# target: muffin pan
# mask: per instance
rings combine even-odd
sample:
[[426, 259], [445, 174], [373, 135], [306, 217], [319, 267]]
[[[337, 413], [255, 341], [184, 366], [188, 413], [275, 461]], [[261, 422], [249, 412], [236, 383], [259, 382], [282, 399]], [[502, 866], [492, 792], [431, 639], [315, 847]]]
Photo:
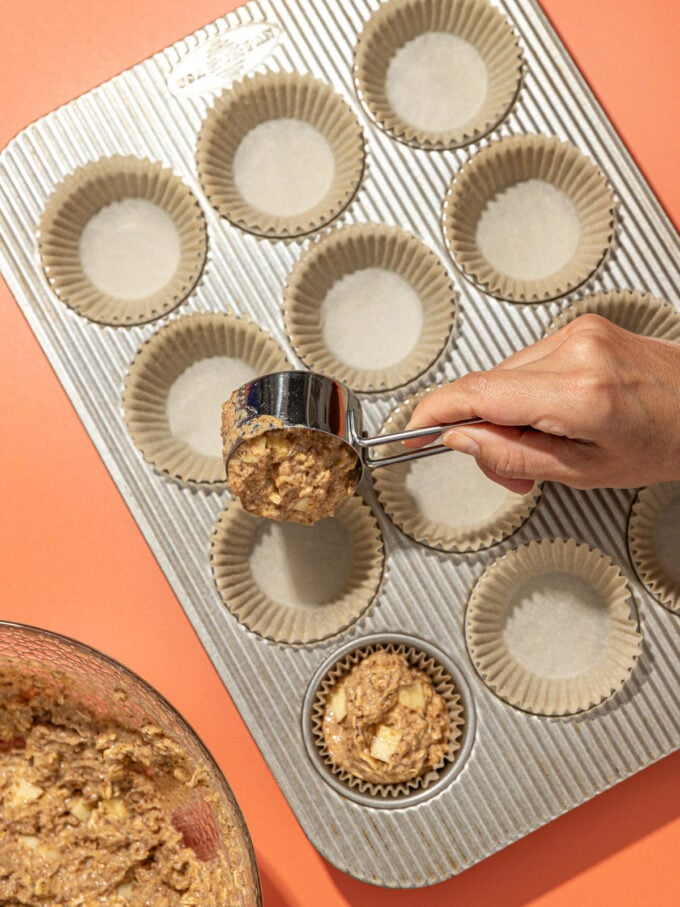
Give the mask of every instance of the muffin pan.
[[[356, 44], [379, 1], [255, 0], [28, 127], [0, 154], [0, 225], [2, 272], [309, 839], [330, 862], [351, 875], [387, 887], [430, 885], [455, 874], [680, 746], [678, 616], [639, 581], [627, 547], [627, 522], [635, 492], [608, 490], [581, 492], [546, 484], [532, 514], [507, 538], [470, 552], [448, 552], [423, 546], [403, 534], [384, 513], [367, 477], [352, 502], [372, 515], [368, 539], [373, 551], [361, 600], [331, 624], [276, 635], [265, 600], [265, 621], [253, 629], [224, 602], [219, 588], [219, 552], [208, 548], [221, 513], [234, 507], [224, 486], [171, 481], [174, 469], [155, 468], [141, 453], [125, 421], [121, 397], [130, 365], [147, 340], [186, 315], [209, 312], [249, 319], [279, 347], [295, 368], [303, 366], [286, 331], [282, 309], [287, 279], [308, 248], [330, 234], [327, 218], [306, 219], [281, 238], [263, 222], [234, 223], [219, 214], [199, 177], [196, 155], [202, 124], [216, 100], [233, 82], [291, 72], [325, 83], [358, 123], [365, 156], [354, 169], [354, 182], [331, 212], [334, 231], [364, 223], [404, 230], [429, 249], [447, 273], [455, 302], [455, 331], [438, 330], [440, 347], [398, 385], [373, 389], [362, 400], [367, 432], [374, 435], [407, 396], [471, 370], [487, 368], [537, 339], [576, 297], [628, 289], [678, 308], [678, 237], [534, 1], [511, 0], [495, 3], [519, 38], [524, 69], [521, 90], [498, 126], [462, 149], [415, 149], [377, 127], [354, 88]], [[465, 640], [465, 616], [472, 590], [491, 565], [513, 550], [554, 538], [601, 553], [627, 583], [641, 651], [608, 698], [570, 716], [531, 715], [494, 694], [477, 671]], [[44, 272], [38, 235], [51, 195], [77, 169], [116, 156], [148, 160], [174, 175], [193, 195], [207, 228], [207, 258], [200, 278], [177, 312], [154, 310], [148, 323], [103, 326], [65, 306]], [[603, 175], [616, 207], [615, 243], [611, 243], [610, 205], [588, 269], [549, 292], [513, 294], [509, 304], [459, 272], [445, 240], [441, 214], [447, 188], [476, 156], [501, 141], [531, 135], [566, 143]], [[308, 744], [312, 718], [307, 696], [333, 664], [357, 647], [390, 643], [396, 633], [442, 662], [463, 695], [465, 741], [441, 779], [385, 809], [370, 791], [351, 797], [316, 760]], [[299, 227], [313, 232], [290, 242]], [[253, 35], [263, 38], [254, 54]]]

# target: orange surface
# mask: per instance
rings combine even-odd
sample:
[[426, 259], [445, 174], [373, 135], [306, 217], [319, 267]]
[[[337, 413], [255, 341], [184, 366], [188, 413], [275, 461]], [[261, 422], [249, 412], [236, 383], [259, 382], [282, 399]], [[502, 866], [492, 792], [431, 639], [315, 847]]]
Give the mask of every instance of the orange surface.
[[[6, 287], [0, 281], [0, 553], [1, 617], [52, 628], [92, 644], [127, 664], [162, 691], [198, 730], [226, 773], [242, 807], [256, 847], [267, 907], [339, 907], [343, 905], [448, 905], [518, 907], [600, 907], [674, 907], [678, 902], [677, 852], [680, 845], [680, 754], [667, 758], [457, 877], [427, 890], [396, 892], [373, 888], [346, 877], [323, 860], [305, 838], [43, 354]], [[0, 7], [0, 148], [28, 123], [229, 10], [236, 3], [216, 0], [2, 0]], [[543, 5], [675, 223], [680, 217], [680, 192], [674, 159], [680, 140], [674, 109], [680, 70], [675, 37], [680, 27], [680, 5], [671, 0], [543, 0]]]

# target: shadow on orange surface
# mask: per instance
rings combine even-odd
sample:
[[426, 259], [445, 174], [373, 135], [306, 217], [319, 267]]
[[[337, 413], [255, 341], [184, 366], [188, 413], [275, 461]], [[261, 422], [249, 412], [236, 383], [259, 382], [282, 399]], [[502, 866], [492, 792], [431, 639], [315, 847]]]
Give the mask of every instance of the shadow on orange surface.
[[[666, 824], [680, 817], [680, 753], [675, 753], [629, 779], [624, 786], [613, 788], [469, 869], [459, 876], [427, 889], [428, 907], [458, 904], [467, 907], [488, 907], [494, 905], [517, 907], [531, 903], [545, 893], [553, 890]], [[376, 888], [355, 880], [329, 865], [329, 873], [338, 890], [353, 907], [392, 907], [398, 905], [416, 907], [423, 903], [423, 890], [393, 890]], [[667, 902], [659, 891], [660, 897], [646, 903], [659, 905], [673, 902], [669, 893]], [[571, 844], [565, 849], [565, 840]]]

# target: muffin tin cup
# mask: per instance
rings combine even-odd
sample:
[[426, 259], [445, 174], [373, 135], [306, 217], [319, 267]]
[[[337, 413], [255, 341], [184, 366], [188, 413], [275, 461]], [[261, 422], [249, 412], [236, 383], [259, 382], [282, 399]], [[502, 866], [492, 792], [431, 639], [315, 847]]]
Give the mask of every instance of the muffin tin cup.
[[[678, 556], [680, 549], [680, 482], [668, 482], [645, 487], [639, 491], [632, 506], [628, 526], [628, 544], [632, 563], [642, 584], [657, 601], [675, 614], [680, 614], [680, 574], [677, 570]], [[667, 547], [666, 558], [661, 559], [660, 550], [661, 545]], [[676, 566], [676, 575], [670, 573], [671, 564]]]
[[[356, 494], [341, 505], [333, 517], [310, 526], [278, 523], [250, 514], [235, 500], [230, 501], [215, 524], [210, 547], [210, 561], [215, 585], [225, 605], [238, 621], [254, 633], [273, 642], [294, 645], [302, 645], [318, 642], [338, 634], [360, 619], [370, 607], [378, 593], [384, 569], [384, 548], [377, 521], [367, 504]], [[313, 551], [315, 537], [322, 539], [332, 521], [340, 529], [334, 543], [350, 548], [351, 564], [342, 590], [331, 600], [284, 601], [275, 598], [258, 584], [251, 568], [250, 557], [262, 531], [280, 532], [285, 543], [285, 532], [294, 533], [305, 542], [308, 563], [318, 569]]]
[[552, 334], [581, 315], [590, 313], [601, 315], [624, 329], [647, 336], [680, 342], [680, 313], [669, 303], [665, 300], [653, 297], [650, 293], [630, 290], [616, 290], [586, 296], [572, 303], [552, 321], [546, 330], [546, 334]]
[[[408, 462], [373, 471], [374, 487], [379, 501], [390, 518], [401, 531], [419, 543], [447, 552], [471, 552], [490, 547], [511, 535], [530, 517], [541, 496], [542, 486], [538, 482], [526, 496], [506, 492], [503, 500], [489, 517], [475, 521], [456, 521], [454, 513], [450, 522], [435, 521], [420, 511], [407, 487], [407, 477], [413, 465]], [[424, 395], [420, 394], [401, 403], [385, 422], [379, 434], [385, 434], [404, 430], [416, 403]], [[498, 487], [479, 472], [479, 481], [471, 491], [481, 505], [485, 486], [495, 491]], [[453, 488], [459, 483], [453, 459], [467, 456], [452, 451], [437, 455], [450, 460], [450, 481]], [[402, 444], [390, 444], [385, 447], [385, 457], [404, 452]], [[430, 464], [430, 459], [423, 461], [425, 470]]]
[[[370, 223], [339, 228], [321, 238], [305, 251], [289, 273], [284, 292], [284, 325], [297, 354], [310, 369], [323, 373], [350, 386], [355, 392], [372, 393], [392, 389], [411, 382], [432, 366], [449, 341], [457, 314], [456, 295], [447, 272], [435, 253], [410, 233], [395, 227]], [[323, 302], [337, 282], [362, 270], [373, 268], [384, 270], [397, 275], [417, 294], [422, 310], [422, 326], [419, 336], [413, 340], [410, 350], [397, 361], [379, 368], [358, 367], [343, 361], [329, 349], [323, 334]]]
[[[302, 713], [302, 731], [306, 750], [314, 766], [328, 784], [339, 794], [362, 805], [377, 808], [403, 808], [416, 805], [433, 796], [451, 783], [463, 768], [472, 748], [475, 734], [475, 711], [469, 687], [463, 673], [443, 652], [424, 640], [398, 633], [385, 633], [368, 636], [346, 643], [327, 658], [312, 677], [304, 699]], [[362, 659], [378, 650], [404, 654], [410, 666], [423, 671], [432, 679], [435, 690], [447, 703], [450, 722], [449, 750], [440, 764], [421, 777], [397, 784], [377, 784], [365, 781], [337, 767], [331, 762], [324, 744], [323, 719], [326, 699], [333, 685], [352, 667]]]
[[[41, 218], [39, 230], [39, 251], [43, 270], [56, 295], [77, 313], [96, 323], [116, 326], [140, 324], [156, 319], [174, 309], [189, 295], [201, 276], [207, 253], [207, 234], [203, 214], [195, 197], [177, 175], [157, 162], [142, 158], [115, 155], [86, 164], [72, 172], [54, 191], [47, 202]], [[140, 298], [118, 298], [98, 288], [85, 273], [81, 259], [80, 242], [83, 231], [91, 219], [107, 206], [129, 199], [143, 200], [156, 205], [170, 217], [178, 232], [180, 245], [179, 260], [173, 274], [163, 287]]]
[[[442, 220], [444, 239], [458, 268], [472, 283], [491, 296], [516, 303], [539, 303], [565, 295], [588, 281], [601, 265], [611, 246], [615, 229], [615, 203], [612, 191], [600, 169], [573, 145], [553, 137], [538, 135], [519, 135], [494, 141], [472, 156], [457, 173], [450, 184], [443, 203]], [[563, 193], [572, 202], [580, 223], [580, 234], [575, 250], [568, 261], [548, 276], [526, 279], [501, 273], [483, 255], [478, 245], [477, 232], [482, 215], [489, 204], [506, 190], [531, 180], [545, 182]]]
[[[431, 150], [453, 149], [475, 141], [496, 128], [508, 114], [519, 92], [523, 73], [523, 60], [517, 37], [506, 18], [485, 0], [388, 0], [367, 21], [357, 43], [354, 58], [354, 76], [357, 93], [378, 127], [395, 139], [411, 146]], [[487, 89], [479, 108], [464, 121], [441, 130], [424, 129], [407, 122], [395, 110], [387, 90], [388, 71], [395, 56], [406, 44], [430, 33], [442, 33], [460, 38], [477, 51], [486, 69]]]
[[[362, 180], [364, 168], [364, 142], [362, 130], [351, 108], [328, 84], [305, 74], [277, 72], [268, 72], [248, 77], [234, 84], [220, 95], [206, 114], [198, 139], [196, 160], [199, 177], [207, 198], [220, 214], [241, 230], [269, 238], [293, 238], [309, 234], [337, 218], [351, 202]], [[328, 141], [334, 160], [334, 173], [331, 184], [323, 198], [303, 213], [285, 215], [270, 214], [248, 203], [235, 182], [234, 161], [241, 143], [252, 130], [265, 123], [282, 119], [298, 120], [316, 129]]]
[[[275, 341], [247, 318], [228, 314], [206, 312], [187, 315], [169, 322], [149, 337], [139, 349], [127, 373], [122, 400], [125, 419], [129, 433], [147, 461], [162, 473], [181, 482], [213, 485], [227, 482], [222, 455], [208, 456], [199, 452], [185, 440], [172, 434], [167, 409], [168, 396], [174, 383], [185, 370], [199, 361], [213, 357], [228, 357], [249, 364], [257, 375], [290, 367], [285, 354]], [[215, 413], [215, 435], [219, 446], [221, 411]], [[235, 387], [224, 387], [224, 400], [229, 397]]]
[[[521, 710], [544, 716], [565, 716], [582, 712], [597, 705], [621, 689], [634, 667], [641, 650], [641, 638], [636, 614], [625, 577], [611, 559], [598, 550], [576, 542], [557, 538], [536, 541], [510, 551], [488, 567], [472, 589], [465, 616], [465, 635], [471, 659], [485, 684], [500, 698]], [[587, 588], [592, 607], [604, 608], [608, 619], [607, 633], [598, 641], [600, 648], [596, 659], [584, 669], [577, 672], [551, 666], [550, 671], [539, 672], [521, 661], [527, 654], [514, 655], [505, 637], [512, 620], [516, 597], [531, 594], [530, 583], [535, 580], [553, 584], [551, 607], [556, 608], [569, 590], [558, 591], [559, 579], [567, 575]], [[532, 656], [541, 655], [546, 644], [539, 639], [532, 645]]]

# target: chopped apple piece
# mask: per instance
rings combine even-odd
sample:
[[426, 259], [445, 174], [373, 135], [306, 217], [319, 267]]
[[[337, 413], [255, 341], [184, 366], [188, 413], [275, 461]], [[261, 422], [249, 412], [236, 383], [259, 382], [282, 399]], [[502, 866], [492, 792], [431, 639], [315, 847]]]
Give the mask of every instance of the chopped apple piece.
[[19, 778], [15, 784], [10, 803], [15, 806], [22, 805], [38, 799], [45, 792], [39, 786], [35, 785], [23, 778]]
[[385, 725], [379, 725], [371, 745], [370, 751], [370, 755], [374, 758], [387, 763], [398, 747], [402, 737], [401, 732]]
[[116, 890], [117, 895], [127, 900], [131, 900], [133, 895], [132, 884], [129, 882], [124, 882], [119, 885]]
[[41, 845], [38, 851], [41, 857], [46, 861], [55, 862], [61, 859], [62, 855], [59, 850], [48, 845]]
[[18, 834], [18, 840], [23, 845], [29, 849], [33, 850], [37, 847], [39, 843], [39, 839], [35, 836]]
[[90, 804], [85, 802], [84, 798], [78, 798], [72, 804], [69, 811], [75, 817], [84, 822], [88, 821], [93, 811], [94, 807]]
[[335, 721], [340, 722], [344, 719], [347, 713], [347, 701], [345, 689], [341, 686], [332, 695], [330, 701], [330, 709]]
[[399, 703], [414, 711], [423, 713], [425, 709], [425, 699], [423, 686], [416, 681], [406, 686], [399, 687], [398, 696]]
[[128, 814], [128, 812], [123, 801], [117, 798], [112, 798], [110, 799], [105, 799], [101, 801], [101, 805], [106, 814], [114, 818], [125, 818]]

